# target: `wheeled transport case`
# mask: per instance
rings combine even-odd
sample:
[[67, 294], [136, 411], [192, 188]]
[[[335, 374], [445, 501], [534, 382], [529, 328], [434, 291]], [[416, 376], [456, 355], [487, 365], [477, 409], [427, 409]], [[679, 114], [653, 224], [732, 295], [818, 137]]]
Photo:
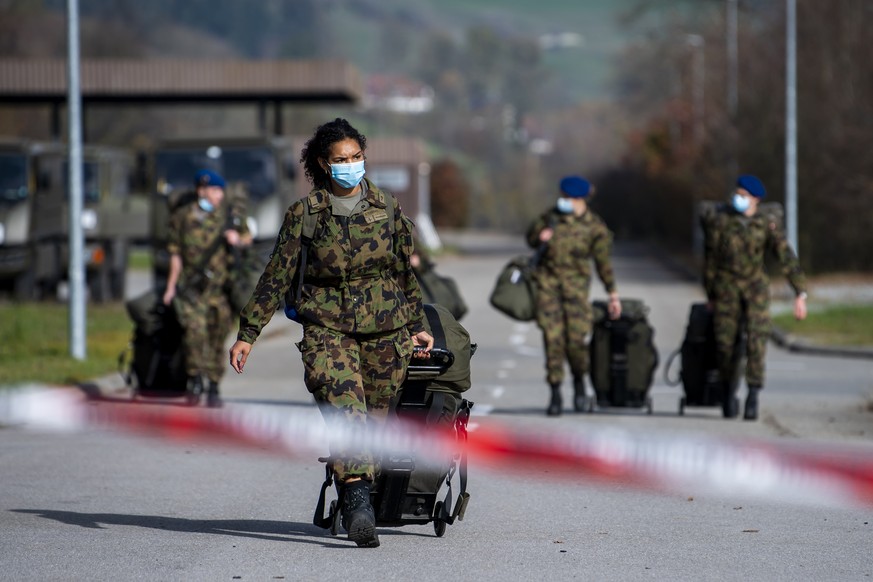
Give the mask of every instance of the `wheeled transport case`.
[[[443, 437], [454, 438], [458, 445], [454, 453], [441, 464], [418, 464], [415, 451], [411, 451], [383, 456], [377, 464], [379, 471], [371, 489], [371, 503], [374, 509], [377, 527], [433, 524], [435, 535], [442, 538], [448, 525], [463, 519], [470, 496], [467, 490], [467, 458], [465, 448], [468, 421], [473, 404], [447, 388], [447, 383], [441, 381], [455, 362], [455, 356], [446, 346], [445, 335], [435, 314], [434, 306], [425, 304], [428, 326], [436, 342], [428, 359], [412, 358], [395, 411], [398, 418], [420, 424], [428, 431], [444, 431]], [[339, 486], [335, 481], [332, 458], [324, 457], [318, 460], [325, 463], [325, 480], [322, 485], [313, 520], [314, 525], [330, 530], [331, 535], [339, 535], [342, 518], [340, 499], [331, 500], [325, 517], [327, 491], [334, 484], [339, 498]], [[467, 358], [475, 352], [475, 344], [470, 345], [467, 335]]]
[[[150, 291], [126, 302], [126, 308], [134, 324], [133, 338], [130, 347], [119, 357], [119, 367], [123, 377], [131, 389], [131, 398], [145, 397], [162, 398], [185, 398], [187, 404], [195, 404], [200, 398], [188, 393], [185, 360], [182, 342], [184, 331], [177, 318], [173, 307], [163, 305], [160, 295], [154, 291]], [[126, 356], [129, 361], [127, 369], [123, 369]]]
[[[619, 319], [613, 320], [608, 317], [608, 303], [599, 300], [593, 302], [593, 325], [590, 346], [590, 374], [596, 397], [596, 406], [600, 408], [617, 407], [646, 408], [648, 414], [652, 414], [652, 402], [648, 393], [658, 361], [658, 354], [653, 344], [654, 330], [647, 320], [648, 308], [640, 299], [621, 299], [622, 313]], [[590, 402], [589, 411], [594, 410], [594, 402]]]
[[[723, 386], [717, 362], [717, 353], [712, 312], [708, 309], [707, 304], [700, 302], [691, 305], [684, 339], [680, 348], [671, 354], [664, 369], [664, 380], [668, 385], [675, 386], [682, 383], [684, 393], [679, 400], [679, 414], [684, 415], [685, 407], [722, 407], [724, 401]], [[744, 365], [746, 340], [745, 322], [741, 321], [735, 344], [734, 353], [733, 376], [729, 380], [728, 385], [735, 401], [734, 408], [738, 409], [739, 401], [736, 395]], [[681, 367], [678, 378], [670, 378], [670, 371], [676, 357], [680, 357]]]

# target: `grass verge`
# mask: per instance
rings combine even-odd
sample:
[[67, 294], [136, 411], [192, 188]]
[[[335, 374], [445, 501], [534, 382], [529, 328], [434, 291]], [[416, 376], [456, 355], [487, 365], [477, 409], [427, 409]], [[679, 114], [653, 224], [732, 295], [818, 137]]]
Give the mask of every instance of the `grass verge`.
[[33, 382], [63, 385], [78, 384], [117, 371], [118, 357], [127, 347], [132, 335], [133, 325], [126, 312], [121, 302], [98, 305], [88, 305], [86, 315], [86, 360], [77, 361], [70, 355], [69, 330], [69, 312], [66, 304], [43, 303], [0, 303], [0, 386]]
[[806, 320], [802, 321], [796, 321], [791, 313], [780, 314], [773, 317], [773, 323], [786, 332], [816, 344], [834, 346], [873, 346], [873, 305], [833, 305], [818, 311], [810, 312]]

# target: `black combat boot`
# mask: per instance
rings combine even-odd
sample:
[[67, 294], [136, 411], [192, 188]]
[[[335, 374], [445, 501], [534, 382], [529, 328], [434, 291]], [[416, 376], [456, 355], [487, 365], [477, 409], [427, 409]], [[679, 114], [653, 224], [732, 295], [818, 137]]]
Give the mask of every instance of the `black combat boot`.
[[214, 408], [219, 408], [223, 406], [223, 402], [219, 394], [219, 387], [217, 381], [210, 381], [208, 390], [207, 395], [207, 407]]
[[758, 398], [761, 387], [755, 386], [749, 386], [747, 398], [745, 402], [744, 415], [744, 420], [756, 420], [758, 417]]
[[344, 484], [342, 488], [343, 497], [342, 506], [342, 517], [343, 525], [348, 533], [348, 538], [356, 543], [358, 547], [378, 547], [380, 543], [375, 527], [376, 526], [374, 510], [370, 501], [370, 482], [362, 479], [350, 483]]
[[732, 391], [725, 382], [723, 390], [723, 417], [732, 419], [738, 417], [738, 400], [733, 390]]
[[562, 412], [562, 404], [561, 387], [560, 383], [550, 384], [551, 392], [551, 397], [549, 405], [546, 412], [547, 416], [560, 416]]
[[203, 384], [202, 377], [198, 374], [188, 378], [186, 390], [186, 403], [190, 406], [196, 406], [199, 404], [203, 390]]
[[588, 399], [586, 392], [584, 378], [580, 377], [581, 378], [574, 378], [574, 410], [577, 412], [583, 412], [587, 411], [588, 405]]

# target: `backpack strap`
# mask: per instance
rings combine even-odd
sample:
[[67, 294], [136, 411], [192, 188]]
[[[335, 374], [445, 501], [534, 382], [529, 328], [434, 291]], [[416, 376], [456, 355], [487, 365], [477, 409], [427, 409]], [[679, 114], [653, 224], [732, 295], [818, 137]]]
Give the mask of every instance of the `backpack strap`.
[[319, 214], [324, 209], [319, 206], [313, 194], [303, 200], [303, 217], [301, 233], [299, 262], [297, 268], [297, 283], [293, 295], [289, 289], [285, 296], [285, 305], [284, 312], [287, 318], [298, 322], [297, 306], [301, 300], [309, 250], [317, 227]]
[[431, 334], [434, 339], [434, 347], [439, 349], [448, 350], [445, 332], [436, 309], [432, 304], [423, 304], [423, 309], [429, 325], [431, 329]]

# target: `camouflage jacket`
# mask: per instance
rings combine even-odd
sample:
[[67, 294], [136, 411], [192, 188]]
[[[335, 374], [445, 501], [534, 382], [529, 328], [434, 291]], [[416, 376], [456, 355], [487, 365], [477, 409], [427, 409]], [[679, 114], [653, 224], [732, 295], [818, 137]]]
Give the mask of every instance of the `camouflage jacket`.
[[[412, 334], [423, 330], [421, 292], [415, 277], [411, 276], [409, 257], [412, 252], [412, 223], [403, 213], [395, 197], [393, 208], [388, 210], [383, 192], [368, 181], [367, 193], [355, 213], [347, 218], [332, 215], [329, 194], [326, 190], [313, 190], [308, 197], [310, 211], [320, 214], [309, 252], [298, 312], [306, 325], [317, 325], [348, 334], [379, 334], [407, 327]], [[286, 292], [296, 284], [305, 199], [300, 199], [290, 206], [268, 264], [260, 278], [251, 299], [241, 313], [238, 339], [252, 343], [280, 305]], [[393, 237], [387, 220], [395, 220]]]
[[704, 272], [704, 288], [710, 301], [714, 299], [718, 287], [722, 285], [741, 284], [748, 281], [769, 281], [765, 265], [765, 256], [768, 251], [773, 253], [789, 282], [798, 295], [806, 290], [805, 278], [797, 258], [777, 220], [761, 212], [749, 217], [740, 214], [727, 205], [722, 205], [702, 216], [702, 223], [705, 237]]
[[608, 293], [615, 291], [616, 287], [610, 256], [612, 241], [612, 235], [602, 219], [589, 209], [580, 216], [560, 213], [552, 208], [533, 222], [527, 232], [527, 243], [535, 249], [539, 246], [539, 233], [547, 227], [553, 226], [554, 234], [549, 243], [537, 270], [538, 279], [573, 281], [583, 285], [590, 285], [592, 259], [597, 270], [598, 275]]
[[228, 267], [231, 257], [227, 244], [221, 242], [199, 271], [194, 272], [204, 260], [205, 254], [213, 248], [218, 237], [224, 238], [224, 232], [230, 228], [237, 230], [242, 236], [249, 233], [240, 209], [225, 202], [212, 212], [203, 211], [195, 201], [178, 207], [170, 214], [167, 249], [170, 254], [179, 254], [182, 259], [182, 271], [179, 284], [183, 289], [194, 280], [201, 280], [205, 286], [202, 292], [213, 291], [222, 288], [228, 277]]

